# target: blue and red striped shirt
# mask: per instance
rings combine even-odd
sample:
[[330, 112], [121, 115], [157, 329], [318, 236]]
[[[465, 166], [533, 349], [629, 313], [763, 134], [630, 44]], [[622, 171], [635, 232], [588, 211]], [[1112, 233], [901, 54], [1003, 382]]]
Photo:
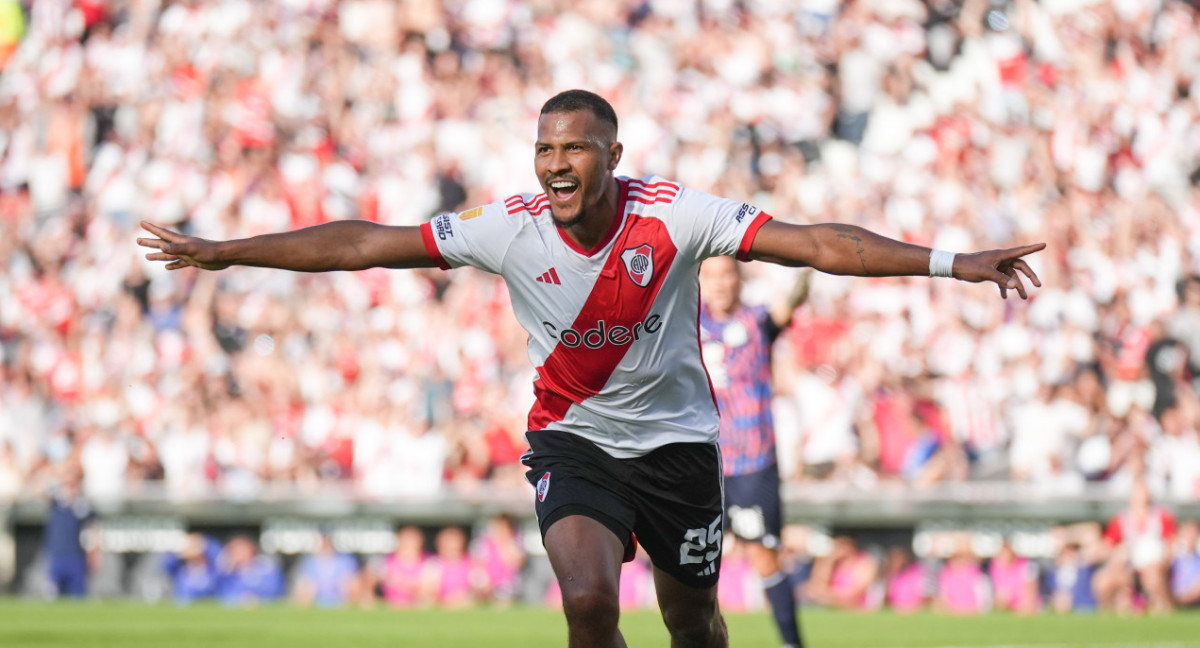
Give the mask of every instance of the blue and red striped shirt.
[[736, 475], [759, 471], [776, 463], [775, 438], [771, 408], [771, 347], [780, 331], [765, 307], [740, 305], [728, 319], [716, 320], [706, 305], [701, 305], [700, 334], [703, 357], [716, 395], [720, 414], [720, 442], [725, 475]]

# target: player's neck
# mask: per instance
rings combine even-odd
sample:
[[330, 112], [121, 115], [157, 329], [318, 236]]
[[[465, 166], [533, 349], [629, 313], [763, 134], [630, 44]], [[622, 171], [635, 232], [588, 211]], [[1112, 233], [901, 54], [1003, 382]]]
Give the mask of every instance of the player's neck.
[[585, 207], [584, 217], [571, 226], [563, 228], [563, 232], [583, 250], [593, 250], [609, 233], [615, 220], [618, 216], [617, 212], [620, 195], [620, 188], [616, 178], [609, 176], [608, 184], [600, 200], [593, 204]]

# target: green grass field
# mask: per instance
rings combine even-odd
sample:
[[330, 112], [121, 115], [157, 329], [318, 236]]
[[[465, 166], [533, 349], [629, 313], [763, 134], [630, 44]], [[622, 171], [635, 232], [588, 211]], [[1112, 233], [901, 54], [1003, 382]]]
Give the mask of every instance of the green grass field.
[[[217, 648], [364, 648], [386, 646], [390, 648], [546, 648], [565, 645], [565, 624], [559, 612], [526, 608], [472, 610], [468, 611], [305, 610], [283, 605], [241, 611], [210, 606], [177, 607], [114, 603], [37, 603], [0, 598], [0, 647], [13, 648], [58, 646], [140, 648], [196, 647]], [[818, 610], [806, 611], [803, 621], [809, 648], [951, 648], [1016, 647], [1200, 648], [1200, 614], [1190, 613], [1158, 618], [1119, 618], [1111, 615], [1017, 617], [1005, 615], [966, 618], [926, 614], [904, 616], [886, 613], [862, 615]], [[732, 648], [778, 648], [767, 614], [729, 615]], [[667, 646], [667, 637], [655, 612], [624, 614], [621, 625], [631, 648]]]

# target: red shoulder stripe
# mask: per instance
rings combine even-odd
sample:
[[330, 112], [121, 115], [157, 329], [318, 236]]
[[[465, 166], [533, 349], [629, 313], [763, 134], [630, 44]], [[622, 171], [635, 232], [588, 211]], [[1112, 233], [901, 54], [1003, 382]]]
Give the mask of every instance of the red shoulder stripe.
[[665, 181], [654, 183], [649, 183], [640, 179], [630, 179], [630, 183], [632, 187], [653, 189], [662, 188], [667, 188], [677, 192], [681, 189], [680, 185]]

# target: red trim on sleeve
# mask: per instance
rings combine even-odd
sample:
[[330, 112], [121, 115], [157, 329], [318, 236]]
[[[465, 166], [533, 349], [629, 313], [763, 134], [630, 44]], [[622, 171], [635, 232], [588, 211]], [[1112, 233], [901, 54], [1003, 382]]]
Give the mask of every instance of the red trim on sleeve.
[[420, 231], [423, 243], [428, 254], [437, 264], [443, 270], [448, 270], [452, 268], [446, 261], [440, 252], [434, 239], [431, 223], [425, 223], [420, 225]]
[[760, 212], [749, 227], [743, 237], [736, 254], [736, 259], [744, 262], [750, 260], [748, 256], [751, 247], [759, 229], [773, 217], [765, 212]]

